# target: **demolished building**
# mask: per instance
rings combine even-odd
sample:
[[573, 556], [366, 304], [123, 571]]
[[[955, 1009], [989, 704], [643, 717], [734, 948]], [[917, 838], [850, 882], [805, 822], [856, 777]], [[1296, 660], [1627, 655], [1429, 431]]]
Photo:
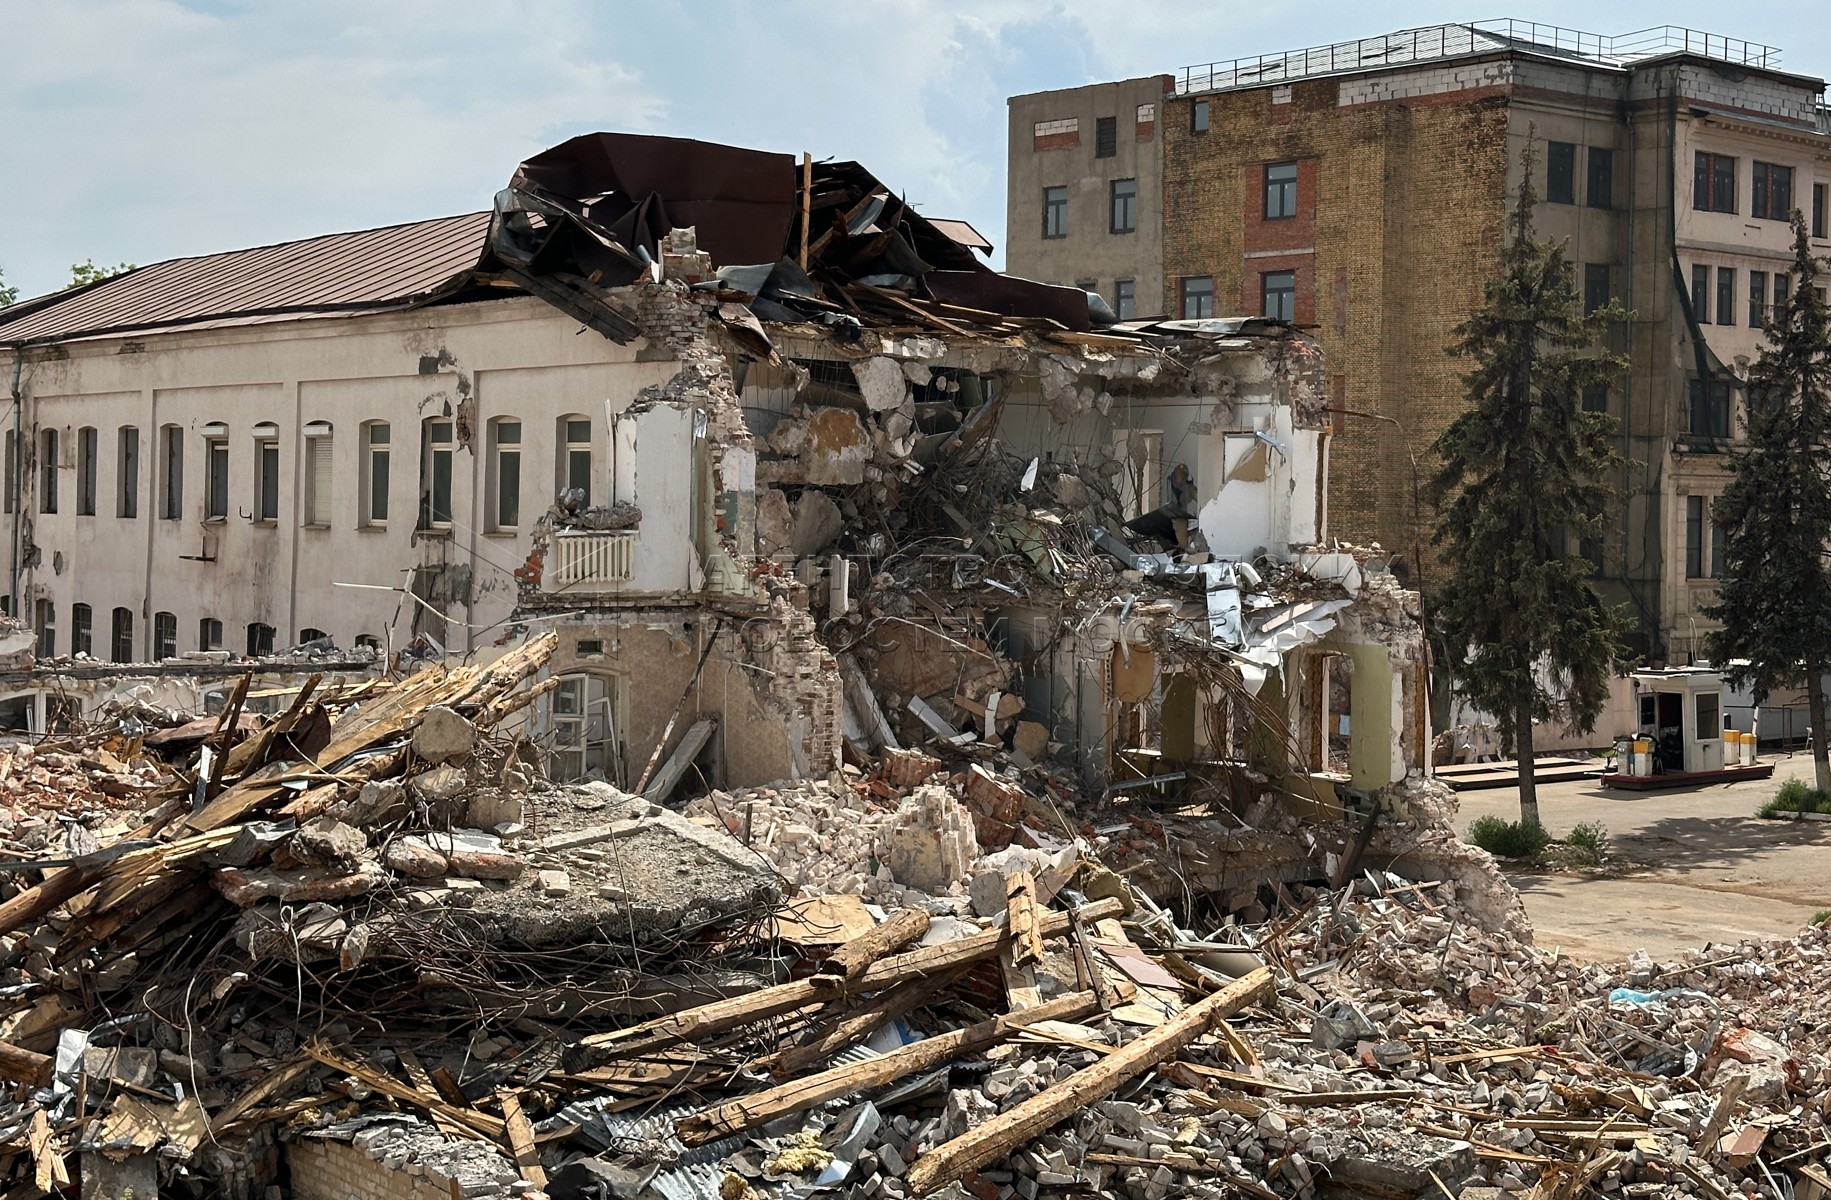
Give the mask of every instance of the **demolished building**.
[[[1268, 676], [1294, 735], [1273, 775], [1325, 772], [1342, 729], [1355, 744], [1334, 763], [1370, 792], [1422, 761], [1421, 652], [1405, 635], [1352, 644], [1345, 618], [1366, 582], [1390, 605], [1377, 558], [1332, 550], [1323, 503], [1330, 431], [1320, 363], [1310, 339], [1273, 321], [1116, 322], [1083, 292], [1000, 276], [855, 163], [823, 163], [674, 139], [601, 134], [576, 139], [524, 163], [490, 213], [158, 265], [0, 314], [0, 344], [13, 394], [8, 503], [15, 544], [9, 603], [37, 629], [41, 653], [158, 660], [231, 641], [253, 653], [320, 637], [390, 651], [412, 642], [485, 659], [526, 631], [557, 630], [556, 687], [532, 718], [557, 775], [638, 785], [662, 742], [692, 733], [707, 782], [738, 785], [826, 774], [849, 737], [861, 753], [939, 732], [1071, 748], [1089, 780], [1123, 783], [1244, 756], [1227, 694], [1256, 695]], [[106, 653], [98, 654], [97, 613], [110, 613]]]

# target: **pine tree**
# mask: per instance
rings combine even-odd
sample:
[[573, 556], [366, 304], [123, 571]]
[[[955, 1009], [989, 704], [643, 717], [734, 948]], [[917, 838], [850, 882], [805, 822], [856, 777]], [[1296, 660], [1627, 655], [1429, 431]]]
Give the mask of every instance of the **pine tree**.
[[1434, 443], [1443, 464], [1429, 487], [1439, 515], [1434, 537], [1449, 575], [1436, 594], [1432, 613], [1460, 695], [1501, 721], [1503, 740], [1518, 758], [1522, 822], [1539, 825], [1533, 758], [1533, 722], [1560, 716], [1578, 731], [1592, 728], [1607, 697], [1610, 677], [1625, 660], [1623, 612], [1603, 602], [1589, 582], [1589, 564], [1569, 549], [1572, 537], [1601, 538], [1615, 493], [1602, 481], [1619, 463], [1613, 417], [1581, 407], [1583, 391], [1612, 382], [1626, 366], [1626, 359], [1596, 350], [1611, 324], [1629, 317], [1615, 302], [1586, 315], [1562, 243], [1540, 243], [1533, 238], [1533, 155], [1527, 150], [1498, 276], [1485, 283], [1483, 304], [1455, 330], [1449, 353], [1473, 364], [1463, 378], [1469, 405]]
[[1795, 686], [1803, 673], [1808, 694], [1817, 787], [1831, 792], [1831, 761], [1827, 758], [1824, 673], [1831, 664], [1831, 569], [1826, 560], [1831, 542], [1831, 479], [1827, 475], [1831, 438], [1831, 312], [1816, 290], [1822, 267], [1811, 254], [1804, 220], [1797, 210], [1791, 215], [1794, 237], [1794, 287], [1781, 312], [1766, 324], [1768, 342], [1748, 374], [1748, 443], [1732, 457], [1732, 480], [1711, 510], [1724, 538], [1723, 567], [1717, 602], [1702, 611], [1723, 625], [1705, 639], [1711, 661], [1723, 664], [1732, 686], [1750, 686], [1758, 705], [1776, 688]]

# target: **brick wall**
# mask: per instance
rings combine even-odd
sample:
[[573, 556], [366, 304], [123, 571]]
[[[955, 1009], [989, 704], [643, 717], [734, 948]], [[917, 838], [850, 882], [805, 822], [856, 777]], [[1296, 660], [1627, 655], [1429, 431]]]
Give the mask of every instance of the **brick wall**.
[[390, 1169], [347, 1143], [317, 1139], [303, 1139], [288, 1145], [286, 1155], [291, 1174], [291, 1196], [296, 1200], [453, 1200], [449, 1185], [436, 1184], [424, 1175], [415, 1175], [404, 1169]]
[[[1166, 304], [1173, 312], [1180, 277], [1213, 275], [1218, 312], [1258, 310], [1260, 277], [1266, 270], [1296, 271], [1296, 317], [1314, 325], [1327, 359], [1333, 403], [1377, 417], [1336, 414], [1329, 495], [1331, 535], [1410, 554], [1428, 543], [1429, 513], [1417, 520], [1414, 485], [1427, 481], [1435, 463], [1430, 443], [1462, 407], [1461, 366], [1444, 354], [1454, 328], [1480, 300], [1483, 280], [1496, 269], [1505, 208], [1507, 97], [1491, 90], [1439, 94], [1431, 103], [1367, 99], [1343, 106], [1344, 89], [1366, 89], [1366, 81], [1322, 79], [1291, 84], [1289, 102], [1274, 103], [1272, 87], [1210, 94], [1210, 132], [1191, 133], [1188, 98], [1167, 100], [1164, 119]], [[1263, 221], [1262, 165], [1289, 160], [1299, 161], [1299, 218], [1280, 222]], [[1435, 89], [1435, 78], [1410, 80], [1407, 88]]]

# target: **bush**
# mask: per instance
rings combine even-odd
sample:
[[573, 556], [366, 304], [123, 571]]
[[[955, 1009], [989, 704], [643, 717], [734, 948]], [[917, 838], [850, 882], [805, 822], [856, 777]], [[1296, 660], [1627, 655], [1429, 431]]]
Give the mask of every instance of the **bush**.
[[1831, 813], [1831, 795], [1810, 786], [1802, 780], [1790, 779], [1783, 783], [1774, 797], [1759, 807], [1756, 812], [1757, 817], [1775, 817], [1792, 812]]
[[1607, 850], [1607, 833], [1605, 825], [1599, 822], [1577, 824], [1564, 839], [1568, 845], [1589, 851], [1599, 858], [1605, 855]]
[[1479, 847], [1499, 857], [1532, 859], [1537, 857], [1551, 842], [1550, 834], [1540, 825], [1516, 821], [1510, 822], [1493, 815], [1483, 815], [1472, 822], [1469, 831], [1468, 840]]
[[1831, 920], [1831, 909], [1819, 910], [1812, 918], [1812, 925], [1822, 925]]

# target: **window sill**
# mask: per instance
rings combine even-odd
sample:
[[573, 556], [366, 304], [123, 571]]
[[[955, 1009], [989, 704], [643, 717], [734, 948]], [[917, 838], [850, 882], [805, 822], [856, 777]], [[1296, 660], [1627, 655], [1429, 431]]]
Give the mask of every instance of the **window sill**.
[[432, 527], [420, 527], [415, 530], [415, 535], [419, 537], [434, 538], [448, 538], [452, 536], [453, 531], [450, 526], [436, 526]]
[[520, 536], [519, 527], [503, 528], [490, 529], [483, 531], [483, 536], [499, 539], [512, 539]]
[[386, 522], [367, 522], [359, 524], [356, 528], [359, 533], [386, 533], [388, 528]]
[[327, 531], [332, 528], [331, 524], [327, 522], [308, 522], [302, 523], [301, 528], [305, 530], [318, 531]]
[[204, 525], [221, 525], [226, 524], [226, 515], [215, 515], [213, 516], [206, 516], [203, 520]]
[[249, 518], [250, 525], [262, 528], [277, 528], [278, 523], [276, 518]]

